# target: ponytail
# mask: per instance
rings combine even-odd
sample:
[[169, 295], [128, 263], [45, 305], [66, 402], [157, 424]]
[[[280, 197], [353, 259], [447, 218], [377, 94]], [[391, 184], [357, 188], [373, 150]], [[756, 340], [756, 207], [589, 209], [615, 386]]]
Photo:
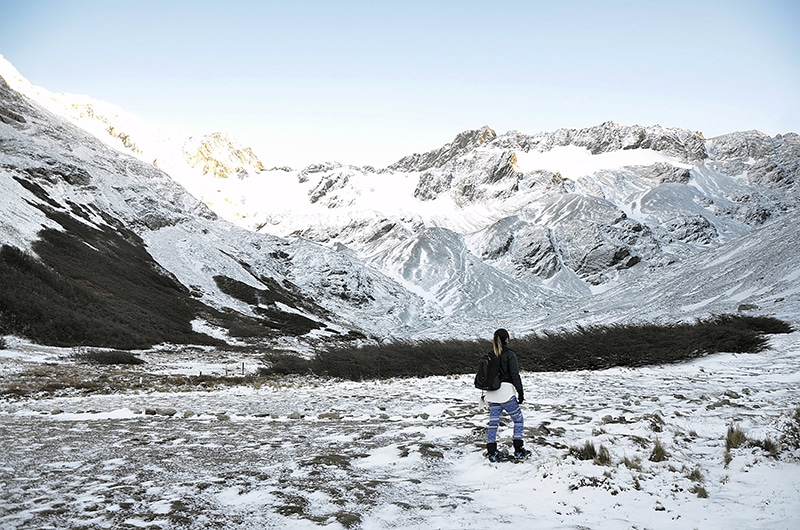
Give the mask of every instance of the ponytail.
[[509, 334], [507, 330], [501, 328], [495, 331], [493, 339], [493, 347], [494, 353], [497, 357], [502, 353], [503, 345], [508, 342], [509, 338]]

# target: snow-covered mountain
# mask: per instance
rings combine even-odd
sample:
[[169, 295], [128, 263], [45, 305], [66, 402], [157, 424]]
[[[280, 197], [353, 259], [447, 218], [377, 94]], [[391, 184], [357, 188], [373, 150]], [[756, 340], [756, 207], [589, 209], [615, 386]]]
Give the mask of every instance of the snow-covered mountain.
[[[707, 139], [699, 132], [656, 126], [624, 126], [609, 122], [594, 127], [527, 134], [515, 130], [499, 135], [489, 127], [459, 133], [452, 142], [426, 153], [407, 156], [386, 168], [356, 167], [333, 161], [300, 169], [267, 168], [255, 153], [223, 133], [185, 137], [151, 126], [110, 105], [77, 96], [51, 93], [31, 85], [0, 57], [0, 130], [1, 242], [30, 253], [42, 227], [65, 230], [48, 212], [57, 211], [96, 227], [122, 226], [137, 233], [154, 261], [205, 305], [281, 325], [277, 313], [301, 314], [319, 325], [304, 337], [342, 337], [353, 331], [382, 339], [433, 336], [486, 336], [499, 325], [522, 331], [589, 322], [687, 318], [748, 308], [792, 320], [800, 315], [797, 241], [800, 138], [795, 132], [771, 137], [753, 130]], [[249, 302], [230, 295], [219, 276], [263, 293]], [[285, 288], [279, 303], [265, 293]]]
[[[89, 259], [111, 256], [123, 239], [145, 250], [150, 269], [156, 266], [165, 279], [174, 280], [208, 311], [197, 310], [193, 325], [198, 330], [224, 335], [224, 327], [250, 325], [259, 336], [294, 347], [293, 336], [304, 335], [306, 343], [367, 335], [386, 338], [388, 329], [400, 335], [425, 327], [424, 301], [381, 273], [363, 265], [353, 253], [296, 238], [289, 240], [242, 229], [220, 218], [153, 163], [147, 163], [108, 147], [94, 136], [40, 105], [36, 98], [18, 93], [0, 78], [0, 242], [4, 248], [14, 248], [31, 255], [44, 230], [53, 230], [84, 242], [94, 253]], [[80, 271], [55, 270], [77, 282], [92, 284]], [[1, 322], [7, 327], [15, 319], [3, 307]], [[295, 331], [285, 323], [301, 320], [303, 324]], [[213, 148], [201, 147], [196, 153], [219, 153]], [[197, 166], [202, 178], [203, 164]]]

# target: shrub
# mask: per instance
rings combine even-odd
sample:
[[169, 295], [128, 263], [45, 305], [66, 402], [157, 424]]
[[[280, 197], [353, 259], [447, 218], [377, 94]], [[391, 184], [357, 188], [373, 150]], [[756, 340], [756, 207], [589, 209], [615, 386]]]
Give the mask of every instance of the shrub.
[[783, 422], [781, 428], [781, 443], [786, 449], [793, 450], [800, 449], [800, 406], [797, 406], [793, 411], [789, 413], [787, 417]]
[[766, 452], [770, 457], [774, 458], [778, 458], [779, 452], [779, 445], [767, 436], [764, 440], [756, 439], [749, 439], [747, 444], [751, 447], [756, 447], [760, 448]]
[[579, 460], [594, 460], [598, 456], [597, 451], [594, 445], [591, 441], [586, 441], [582, 447], [578, 446], [571, 446], [568, 455], [573, 456]]
[[593, 460], [596, 465], [608, 466], [611, 465], [611, 457], [610, 453], [606, 447], [601, 444], [596, 455]]
[[696, 494], [698, 498], [704, 498], [702, 499], [708, 498], [708, 493], [706, 489], [702, 486], [698, 484], [695, 484], [689, 491], [692, 493]]
[[744, 321], [742, 316], [734, 316], [714, 317], [696, 322], [668, 325], [643, 324], [578, 327], [574, 331], [557, 333], [545, 332], [516, 340], [515, 345], [522, 364], [528, 369], [554, 371], [561, 370], [599, 369], [617, 366], [633, 367], [682, 361], [717, 352], [759, 352], [767, 347], [767, 340], [760, 328], [778, 329], [781, 325], [767, 326], [776, 318], [763, 321]]
[[772, 317], [764, 317], [740, 315], [715, 315], [711, 320], [716, 323], [724, 325], [733, 325], [749, 329], [760, 333], [771, 334], [785, 334], [793, 332], [793, 327], [788, 323]]
[[259, 369], [259, 375], [264, 376], [274, 374], [282, 375], [297, 374], [305, 374], [312, 371], [312, 364], [310, 360], [294, 355], [278, 352], [266, 354], [261, 360], [266, 364]]
[[[552, 371], [598, 369], [620, 366], [634, 367], [647, 365], [680, 362], [716, 352], [758, 352], [767, 347], [767, 340], [759, 329], [783, 329], [779, 321], [749, 317], [725, 316], [689, 324], [663, 325], [648, 324], [599, 326], [559, 332], [545, 332], [515, 339], [511, 345], [517, 353], [521, 368], [527, 371]], [[492, 349], [489, 340], [414, 341], [404, 341], [381, 345], [345, 346], [320, 351], [308, 361], [300, 361], [278, 354], [265, 356], [263, 373], [308, 373], [354, 380], [400, 377], [420, 377], [472, 373], [482, 353]], [[657, 430], [659, 418], [652, 417], [653, 427]]]
[[641, 460], [638, 456], [631, 459], [626, 456], [622, 459], [624, 464], [628, 469], [639, 471], [643, 470], [642, 469]]
[[705, 478], [700, 467], [697, 467], [691, 471], [687, 474], [687, 478], [692, 481], [700, 483], [704, 482]]
[[726, 438], [726, 451], [730, 451], [732, 449], [738, 448], [745, 444], [747, 438], [743, 430], [737, 425], [729, 425]]
[[658, 438], [656, 438], [653, 449], [650, 455], [649, 460], [653, 462], [660, 462], [665, 461], [670, 456]]
[[353, 380], [372, 379], [383, 379], [395, 377], [423, 377], [439, 375], [447, 375], [471, 372], [476, 368], [481, 351], [488, 351], [491, 347], [488, 341], [478, 342], [459, 340], [436, 341], [428, 340], [415, 342], [402, 341], [383, 345], [368, 345], [360, 347], [339, 347], [319, 352], [312, 358], [307, 360], [281, 353], [267, 354], [263, 360], [265, 365], [261, 370], [265, 375], [270, 373], [285, 374], [292, 373], [299, 374], [312, 373]]
[[143, 364], [145, 361], [135, 356], [131, 353], [127, 351], [113, 350], [89, 350], [78, 356], [82, 360], [98, 364], [109, 365], [134, 365]]
[[662, 416], [657, 412], [652, 413], [643, 415], [643, 419], [649, 420], [650, 429], [654, 432], [658, 433], [663, 432], [665, 422]]

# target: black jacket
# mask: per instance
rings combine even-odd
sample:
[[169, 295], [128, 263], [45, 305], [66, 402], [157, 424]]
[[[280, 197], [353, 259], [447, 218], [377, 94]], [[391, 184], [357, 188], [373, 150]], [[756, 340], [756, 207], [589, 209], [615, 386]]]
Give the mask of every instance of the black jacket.
[[519, 367], [516, 353], [504, 345], [500, 357], [500, 368], [502, 376], [502, 381], [512, 383], [516, 390], [518, 398], [521, 402], [524, 398], [524, 391], [519, 371]]

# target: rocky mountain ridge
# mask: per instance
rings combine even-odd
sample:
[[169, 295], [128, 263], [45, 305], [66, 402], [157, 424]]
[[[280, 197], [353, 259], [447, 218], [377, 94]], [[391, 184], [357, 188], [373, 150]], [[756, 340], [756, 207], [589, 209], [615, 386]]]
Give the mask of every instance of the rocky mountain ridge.
[[[726, 242], [795, 207], [798, 191], [797, 181], [800, 137], [793, 133], [772, 138], [754, 131], [732, 134], [706, 141], [700, 133], [659, 127], [621, 126], [610, 122], [584, 130], [561, 130], [529, 136], [513, 131], [499, 136], [488, 127], [459, 134], [453, 142], [429, 153], [406, 157], [373, 179], [400, 172], [417, 181], [412, 194], [418, 205], [429, 202], [450, 211], [435, 219], [411, 213], [416, 222], [397, 223], [396, 219], [348, 220], [338, 227], [334, 214], [324, 223], [289, 232], [323, 242], [336, 241], [371, 254], [376, 233], [365, 227], [370, 225], [385, 233], [392, 226], [446, 227], [462, 234], [472, 254], [514, 276], [530, 271], [546, 281], [565, 267], [591, 285], [602, 285], [619, 277], [618, 272], [636, 266], [660, 267]], [[359, 195], [355, 182], [359, 168], [319, 170], [309, 201], [325, 204], [329, 209], [353, 208]], [[570, 169], [570, 156], [583, 157], [596, 167]], [[560, 149], [564, 154], [538, 165], [538, 161]], [[477, 218], [470, 226], [458, 226], [458, 218]], [[605, 166], [600, 161], [605, 155], [618, 158]], [[280, 221], [269, 226], [272, 233], [279, 233]], [[482, 206], [497, 213], [478, 212]], [[415, 238], [413, 228], [404, 237]]]

